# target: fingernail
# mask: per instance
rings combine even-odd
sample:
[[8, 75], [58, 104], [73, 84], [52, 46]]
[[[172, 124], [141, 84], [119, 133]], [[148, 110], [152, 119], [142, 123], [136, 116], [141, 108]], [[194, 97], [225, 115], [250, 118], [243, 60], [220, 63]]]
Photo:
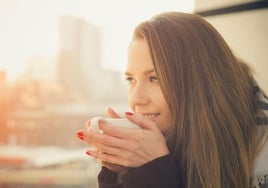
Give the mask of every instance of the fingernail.
[[90, 156], [91, 156], [91, 151], [86, 151], [86, 154]]
[[125, 112], [125, 114], [129, 116], [133, 115], [133, 113], [131, 112]]
[[81, 139], [82, 140], [84, 140], [84, 133], [81, 131], [80, 130], [77, 134], [77, 137]]

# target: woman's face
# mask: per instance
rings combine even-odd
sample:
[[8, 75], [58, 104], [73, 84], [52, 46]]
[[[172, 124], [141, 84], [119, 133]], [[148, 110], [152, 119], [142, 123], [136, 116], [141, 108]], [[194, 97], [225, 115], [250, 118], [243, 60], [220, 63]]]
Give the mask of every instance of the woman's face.
[[126, 79], [129, 83], [128, 96], [129, 105], [134, 112], [141, 113], [146, 117], [156, 122], [157, 125], [163, 134], [164, 134], [171, 125], [171, 113], [167, 103], [164, 97], [158, 82], [154, 68], [152, 58], [150, 52], [149, 47], [146, 41], [142, 39], [135, 39], [131, 44], [128, 51], [128, 61], [125, 76], [126, 74]]

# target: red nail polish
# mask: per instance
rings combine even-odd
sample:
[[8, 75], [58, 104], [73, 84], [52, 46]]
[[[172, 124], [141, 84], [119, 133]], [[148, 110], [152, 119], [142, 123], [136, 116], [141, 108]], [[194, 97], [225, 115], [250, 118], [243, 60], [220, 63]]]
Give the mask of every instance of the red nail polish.
[[131, 112], [125, 112], [125, 114], [129, 116], [133, 115], [133, 113]]
[[80, 130], [77, 134], [78, 138], [81, 138], [79, 139], [84, 140], [84, 133], [81, 131]]
[[91, 156], [91, 152], [90, 151], [86, 151], [86, 154], [90, 156]]

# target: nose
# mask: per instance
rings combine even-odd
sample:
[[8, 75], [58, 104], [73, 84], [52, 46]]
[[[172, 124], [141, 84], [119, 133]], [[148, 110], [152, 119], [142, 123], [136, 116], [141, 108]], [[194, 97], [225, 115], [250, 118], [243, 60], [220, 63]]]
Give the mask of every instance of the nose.
[[136, 84], [136, 85], [130, 88], [129, 87], [128, 96], [128, 100], [130, 107], [134, 110], [137, 106], [141, 106], [146, 105], [149, 103], [149, 91], [148, 93], [146, 85], [142, 84]]

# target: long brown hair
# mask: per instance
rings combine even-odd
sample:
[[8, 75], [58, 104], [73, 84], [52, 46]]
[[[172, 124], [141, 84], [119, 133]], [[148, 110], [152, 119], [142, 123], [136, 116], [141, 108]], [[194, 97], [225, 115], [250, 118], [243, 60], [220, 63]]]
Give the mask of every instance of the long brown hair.
[[170, 151], [178, 162], [178, 166], [184, 176], [187, 187], [201, 187], [205, 188], [226, 187], [249, 187], [250, 177], [250, 173], [253, 163], [256, 144], [254, 137], [256, 131], [255, 120], [255, 112], [254, 95], [252, 89], [251, 71], [247, 65], [239, 61], [234, 55], [222, 37], [207, 21], [196, 15], [186, 13], [172, 12], [167, 12], [158, 15], [138, 25], [134, 33], [134, 39], [144, 38], [149, 44], [156, 72], [162, 91], [171, 110], [174, 126], [171, 127], [167, 137], [167, 141]]

